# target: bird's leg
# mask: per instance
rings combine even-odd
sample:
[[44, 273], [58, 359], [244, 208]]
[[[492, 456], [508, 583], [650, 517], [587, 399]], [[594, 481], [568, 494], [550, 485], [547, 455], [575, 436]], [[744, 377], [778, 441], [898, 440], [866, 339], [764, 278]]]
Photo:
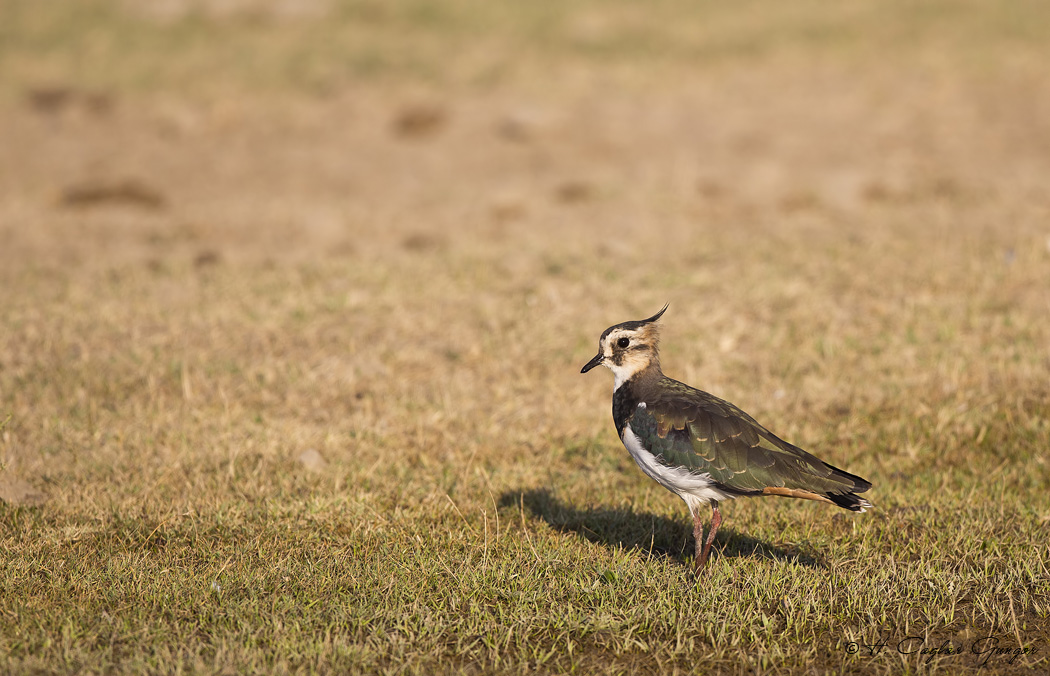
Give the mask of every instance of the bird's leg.
[[[695, 566], [695, 571], [698, 576], [700, 570], [705, 566], [709, 558], [711, 547], [722, 520], [717, 501], [712, 501], [712, 509], [711, 528], [704, 544], [702, 552], [700, 552], [700, 544], [701, 538], [697, 537], [696, 548], [699, 553]], [[697, 525], [694, 533], [699, 532], [702, 536], [702, 527]], [[699, 518], [695, 522], [699, 524]]]
[[698, 578], [703, 564], [701, 559], [704, 539], [703, 534], [704, 529], [702, 519], [699, 513], [693, 513], [694, 525], [695, 552], [694, 557], [694, 576]]

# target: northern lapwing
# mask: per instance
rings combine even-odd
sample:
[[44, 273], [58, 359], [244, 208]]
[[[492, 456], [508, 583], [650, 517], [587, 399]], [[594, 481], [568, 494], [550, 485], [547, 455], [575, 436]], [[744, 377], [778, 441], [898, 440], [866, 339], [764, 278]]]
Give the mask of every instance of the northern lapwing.
[[[612, 410], [618, 436], [643, 472], [686, 502], [694, 523], [695, 548], [694, 571], [697, 577], [709, 559], [710, 550], [722, 520], [718, 502], [739, 497], [772, 495], [820, 501], [861, 513], [873, 505], [856, 494], [872, 488], [869, 481], [839, 469], [774, 435], [741, 409], [713, 395], [664, 376], [659, 361], [659, 320], [668, 306], [649, 318], [610, 326], [600, 337], [598, 354], [581, 369], [582, 374], [601, 364], [609, 368], [615, 376]], [[702, 507], [712, 505], [711, 529], [705, 541], [703, 537]]]

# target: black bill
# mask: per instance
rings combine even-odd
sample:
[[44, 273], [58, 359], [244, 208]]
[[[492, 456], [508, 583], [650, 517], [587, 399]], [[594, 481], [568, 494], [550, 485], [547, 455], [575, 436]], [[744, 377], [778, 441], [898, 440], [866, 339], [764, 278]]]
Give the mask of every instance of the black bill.
[[581, 373], [586, 373], [590, 370], [602, 363], [604, 359], [604, 355], [600, 353], [593, 358], [581, 369]]

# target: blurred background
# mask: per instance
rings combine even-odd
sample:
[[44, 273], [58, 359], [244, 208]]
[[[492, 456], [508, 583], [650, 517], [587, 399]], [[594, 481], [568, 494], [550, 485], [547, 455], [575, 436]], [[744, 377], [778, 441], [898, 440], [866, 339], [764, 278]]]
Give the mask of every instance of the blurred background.
[[[4, 261], [66, 266], [346, 257], [410, 250], [423, 257], [441, 256], [441, 248], [494, 252], [540, 247], [567, 269], [606, 255], [707, 255], [700, 232], [742, 230], [758, 239], [821, 231], [837, 237], [905, 220], [948, 239], [974, 229], [1012, 229], [1017, 253], [1046, 243], [1026, 227], [1047, 205], [1043, 184], [1048, 153], [1047, 24], [1043, 3], [966, 1], [822, 3], [631, 1], [493, 3], [480, 0], [92, 0], [45, 3], [3, 0], [0, 30], [0, 94], [3, 98], [2, 216]], [[560, 245], [536, 244], [556, 233]]]

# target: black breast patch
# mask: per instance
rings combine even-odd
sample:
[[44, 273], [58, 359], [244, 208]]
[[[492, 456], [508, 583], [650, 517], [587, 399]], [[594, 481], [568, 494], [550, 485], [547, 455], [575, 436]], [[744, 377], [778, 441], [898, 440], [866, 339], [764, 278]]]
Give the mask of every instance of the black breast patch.
[[612, 412], [618, 435], [622, 438], [623, 434], [624, 428], [629, 420], [634, 414], [639, 402], [638, 398], [635, 394], [631, 382], [627, 381], [614, 391], [612, 403]]

